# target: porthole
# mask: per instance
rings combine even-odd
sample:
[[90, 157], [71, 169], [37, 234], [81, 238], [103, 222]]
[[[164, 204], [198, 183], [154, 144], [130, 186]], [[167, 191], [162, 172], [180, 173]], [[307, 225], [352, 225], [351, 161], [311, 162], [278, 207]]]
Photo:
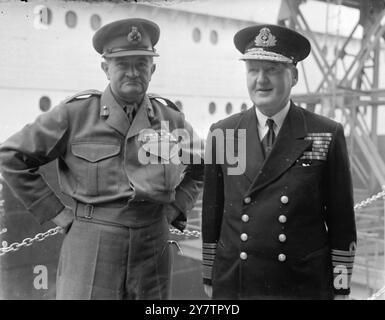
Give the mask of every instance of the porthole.
[[214, 114], [216, 111], [216, 106], [214, 102], [210, 102], [209, 107], [209, 112], [210, 114]]
[[231, 102], [227, 103], [225, 109], [227, 114], [231, 114], [233, 109], [233, 107], [231, 103], [229, 103]]
[[66, 24], [69, 28], [75, 28], [77, 24], [77, 16], [75, 12], [73, 11], [68, 11], [65, 16], [65, 20]]
[[193, 36], [192, 34], [194, 42], [200, 42], [201, 40], [201, 32], [199, 28], [194, 28], [193, 32]]
[[215, 45], [216, 43], [217, 45], [218, 39], [218, 35], [217, 31], [213, 30], [210, 33], [210, 42]]
[[44, 96], [40, 98], [39, 103], [39, 107], [42, 112], [47, 112], [51, 107], [51, 101], [49, 97], [45, 96]]
[[95, 30], [99, 29], [102, 23], [101, 18], [99, 15], [95, 14], [93, 14], [90, 19], [90, 24], [92, 29]]

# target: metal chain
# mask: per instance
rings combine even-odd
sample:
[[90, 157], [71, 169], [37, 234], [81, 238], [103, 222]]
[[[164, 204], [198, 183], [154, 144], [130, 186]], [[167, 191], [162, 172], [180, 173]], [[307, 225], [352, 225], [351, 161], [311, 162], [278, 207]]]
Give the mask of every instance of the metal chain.
[[[25, 247], [30, 246], [36, 241], [42, 241], [46, 239], [47, 237], [55, 235], [63, 230], [62, 229], [61, 227], [56, 227], [54, 228], [49, 230], [43, 233], [39, 233], [33, 238], [26, 238], [20, 243], [17, 242], [13, 243], [7, 247], [0, 247], [0, 256], [4, 255], [5, 253], [18, 251], [21, 247]], [[176, 234], [176, 235], [199, 238], [201, 233], [200, 232], [195, 230], [192, 231], [188, 230], [184, 230], [182, 233], [180, 230], [171, 228], [169, 230], [171, 234]]]
[[62, 231], [62, 227], [56, 227], [54, 228], [49, 230], [43, 233], [39, 233], [33, 238], [26, 238], [20, 243], [16, 242], [7, 247], [0, 247], [0, 256], [4, 255], [5, 253], [18, 251], [21, 247], [25, 247], [30, 246], [36, 241], [40, 242], [41, 241], [50, 236], [56, 235], [58, 233]]
[[383, 188], [384, 190], [368, 198], [367, 199], [360, 202], [354, 206], [354, 210], [361, 209], [367, 206], [373, 202], [381, 198], [385, 198], [385, 188]]
[[192, 231], [185, 229], [183, 232], [177, 229], [171, 228], [169, 230], [171, 234], [179, 235], [181, 236], [194, 237], [199, 238], [201, 234], [199, 231], [195, 230]]
[[[0, 248], [0, 256], [1, 256], [8, 252], [13, 252], [18, 251], [21, 247], [28, 246], [32, 245], [35, 241], [42, 241], [46, 238], [55, 235], [63, 230], [60, 226], [47, 231], [44, 233], [39, 233], [33, 238], [28, 238], [24, 239], [20, 244], [16, 242], [7, 247]], [[385, 198], [385, 190], [384, 190], [360, 202], [354, 206], [355, 210], [364, 208], [369, 205], [373, 202], [381, 198]], [[179, 230], [174, 228], [170, 228], [169, 231], [172, 234], [189, 237], [200, 238], [201, 232], [195, 230], [191, 231], [186, 229], [183, 232]], [[381, 289], [385, 293], [385, 287]]]

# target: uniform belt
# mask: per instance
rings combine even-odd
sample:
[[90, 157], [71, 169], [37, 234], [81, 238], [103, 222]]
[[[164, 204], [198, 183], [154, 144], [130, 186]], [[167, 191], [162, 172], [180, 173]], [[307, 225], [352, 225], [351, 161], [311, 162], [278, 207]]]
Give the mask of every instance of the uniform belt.
[[120, 207], [95, 205], [76, 202], [75, 213], [75, 218], [83, 221], [128, 227], [143, 227], [151, 224], [163, 218], [164, 214], [162, 208], [162, 204], [151, 203], [147, 202], [139, 202], [135, 205], [131, 204], [127, 204]]

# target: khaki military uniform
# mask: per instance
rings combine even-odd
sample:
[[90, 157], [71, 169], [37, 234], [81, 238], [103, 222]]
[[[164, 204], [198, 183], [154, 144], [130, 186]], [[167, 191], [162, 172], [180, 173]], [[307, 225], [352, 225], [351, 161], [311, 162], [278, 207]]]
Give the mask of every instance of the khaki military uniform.
[[[173, 107], [170, 102], [159, 98], [145, 96], [131, 124], [123, 110], [113, 97], [110, 86], [104, 92], [88, 91], [69, 98], [49, 112], [39, 116], [35, 122], [25, 127], [2, 144], [0, 150], [0, 159], [4, 178], [26, 207], [41, 224], [54, 218], [64, 207], [59, 198], [37, 172], [38, 167], [53, 160], [58, 159], [58, 171], [61, 190], [75, 200], [74, 212], [76, 219], [64, 240], [58, 272], [58, 298], [166, 298], [168, 294], [169, 262], [167, 242], [167, 212], [171, 205], [175, 207], [182, 213], [172, 224], [183, 230], [188, 212], [192, 209], [200, 190], [203, 172], [201, 166], [170, 162], [171, 153], [156, 154], [156, 148], [146, 148], [146, 140], [141, 133], [145, 129], [153, 136], [172, 137], [173, 129], [184, 129], [192, 135], [192, 128], [184, 119], [183, 114]], [[192, 139], [180, 151], [199, 158], [199, 148], [194, 149]], [[163, 163], [142, 163], [138, 156], [143, 151], [149, 158], [163, 158]], [[170, 127], [164, 128], [165, 123]]]

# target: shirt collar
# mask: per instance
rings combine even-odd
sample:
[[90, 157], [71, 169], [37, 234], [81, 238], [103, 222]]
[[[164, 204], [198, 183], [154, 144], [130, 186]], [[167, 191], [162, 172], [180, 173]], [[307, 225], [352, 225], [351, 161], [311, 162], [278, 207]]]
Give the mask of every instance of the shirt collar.
[[266, 126], [266, 120], [270, 118], [273, 119], [277, 129], [277, 131], [279, 131], [289, 110], [290, 106], [290, 100], [289, 100], [284, 108], [274, 115], [270, 117], [268, 117], [261, 112], [260, 113], [259, 109], [255, 106], [256, 117], [257, 115], [258, 126], [262, 128]]
[[143, 98], [141, 102], [139, 104], [135, 103], [129, 104], [124, 102], [115, 96], [110, 85], [108, 86], [109, 92], [110, 94], [117, 104], [123, 109], [126, 114], [131, 113], [134, 111], [136, 113], [142, 104], [146, 104], [147, 101], [144, 100], [147, 100]]
[[[101, 101], [101, 107], [100, 116], [109, 116], [110, 111], [108, 110], [115, 110], [115, 112], [119, 109], [124, 112], [124, 110], [120, 103], [117, 100], [113, 94], [110, 85], [108, 85], [102, 94]], [[147, 112], [148, 117], [152, 120], [155, 116], [155, 113], [150, 100], [146, 93], [141, 103], [137, 106], [136, 111], [138, 113], [141, 108], [145, 108]], [[120, 118], [122, 114], [118, 111]]]

